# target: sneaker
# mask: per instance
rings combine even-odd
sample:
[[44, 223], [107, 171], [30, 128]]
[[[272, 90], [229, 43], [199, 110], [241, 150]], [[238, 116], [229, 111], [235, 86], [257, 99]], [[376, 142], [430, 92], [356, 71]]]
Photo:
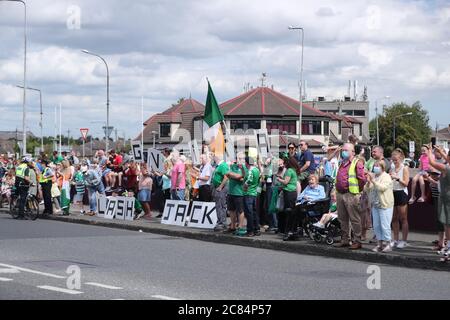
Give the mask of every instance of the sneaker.
[[318, 228], [323, 229], [324, 227], [324, 225], [322, 223], [318, 222], [312, 225]]
[[407, 242], [403, 241], [399, 241], [397, 245], [398, 250], [399, 249], [403, 249], [407, 247], [408, 246]]
[[261, 236], [261, 231], [255, 231], [254, 235], [257, 236]]
[[390, 244], [389, 244], [381, 251], [384, 253], [392, 252], [392, 248]]
[[221, 224], [217, 225], [214, 229], [215, 232], [221, 232], [225, 230], [225, 226]]
[[80, 213], [80, 215], [85, 215], [86, 213], [86, 211], [85, 210], [81, 210]]
[[377, 245], [376, 247], [372, 249], [373, 252], [377, 252], [377, 253], [382, 251], [381, 247]]
[[238, 228], [235, 234], [237, 236], [246, 236], [247, 234], [247, 230], [242, 228]]
[[447, 253], [448, 253], [449, 248], [447, 247], [443, 247], [440, 251], [436, 252], [440, 255], [443, 256]]
[[138, 220], [144, 216], [145, 216], [145, 212], [140, 212], [135, 218], [135, 220]]
[[425, 201], [426, 200], [422, 197], [421, 197], [416, 201], [419, 203], [424, 203]]
[[413, 196], [408, 202], [408, 204], [412, 205], [412, 203], [413, 205], [416, 200], [415, 196], [414, 198]]
[[39, 205], [43, 205], [44, 203], [43, 199], [42, 201], [40, 201]]
[[391, 241], [390, 244], [391, 248], [397, 248], [399, 241]]

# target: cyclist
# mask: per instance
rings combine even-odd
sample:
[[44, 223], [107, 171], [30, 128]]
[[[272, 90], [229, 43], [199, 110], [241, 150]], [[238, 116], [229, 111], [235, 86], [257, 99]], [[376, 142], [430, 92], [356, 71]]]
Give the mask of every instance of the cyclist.
[[19, 212], [18, 219], [24, 219], [24, 212], [26, 200], [30, 184], [30, 170], [28, 165], [31, 161], [31, 159], [27, 157], [23, 157], [21, 162], [16, 169], [16, 178], [15, 182], [16, 194], [18, 195], [19, 207]]

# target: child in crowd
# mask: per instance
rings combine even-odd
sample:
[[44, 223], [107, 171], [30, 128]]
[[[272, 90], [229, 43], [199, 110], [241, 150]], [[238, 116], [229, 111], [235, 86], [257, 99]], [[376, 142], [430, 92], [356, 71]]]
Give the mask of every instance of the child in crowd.
[[73, 200], [75, 206], [78, 205], [80, 206], [80, 211], [81, 215], [85, 214], [86, 212], [84, 209], [83, 200], [85, 192], [85, 183], [84, 176], [81, 170], [81, 165], [77, 165], [75, 175], [74, 173], [73, 184], [75, 185], [76, 193]]
[[12, 188], [15, 184], [15, 171], [14, 169], [10, 169], [6, 175], [2, 178], [1, 185], [1, 194], [0, 207], [1, 207], [3, 203], [3, 199], [7, 199], [8, 203], [10, 202], [11, 198], [11, 194]]
[[[145, 215], [142, 217], [149, 219], [151, 218], [151, 210], [150, 206], [151, 198], [151, 194], [153, 181], [151, 177], [150, 173], [147, 167], [143, 166], [141, 170], [141, 174], [139, 176], [139, 188], [138, 199], [141, 203], [143, 207]], [[136, 219], [138, 219], [142, 216], [138, 216], [138, 218]]]
[[[410, 206], [417, 200], [417, 202], [421, 203], [425, 202], [425, 184], [424, 177], [430, 169], [430, 162], [427, 154], [428, 152], [429, 146], [423, 145], [421, 149], [421, 155], [419, 159], [420, 164], [419, 168], [420, 170], [418, 174], [414, 177], [412, 183], [411, 198], [409, 201]], [[417, 183], [419, 183], [420, 187], [421, 194], [418, 199], [415, 198]]]
[[337, 212], [336, 192], [337, 191], [333, 190], [330, 195], [330, 200], [331, 198], [329, 213], [323, 215], [320, 221], [314, 224], [315, 227], [322, 228], [320, 229], [325, 228], [325, 225], [331, 220], [338, 217]]

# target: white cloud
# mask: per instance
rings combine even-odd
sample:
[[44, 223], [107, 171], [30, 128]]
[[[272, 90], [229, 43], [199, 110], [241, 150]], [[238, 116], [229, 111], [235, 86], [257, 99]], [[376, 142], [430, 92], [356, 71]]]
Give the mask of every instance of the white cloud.
[[[347, 92], [347, 80], [358, 80], [361, 87], [369, 85], [369, 97], [373, 100], [381, 96], [390, 95], [394, 101], [407, 98], [413, 100], [422, 99], [433, 117], [442, 117], [438, 110], [441, 104], [449, 104], [448, 97], [436, 103], [436, 92], [450, 87], [450, 68], [448, 64], [448, 47], [450, 16], [450, 7], [439, 3], [434, 7], [426, 1], [396, 1], [392, 0], [368, 1], [296, 0], [264, 1], [248, 0], [237, 2], [225, 0], [205, 1], [149, 1], [139, 0], [128, 3], [117, 0], [89, 1], [85, 0], [59, 1], [41, 0], [29, 3], [29, 34], [28, 83], [43, 90], [47, 113], [51, 115], [54, 107], [62, 103], [73, 127], [85, 126], [90, 119], [105, 118], [106, 83], [104, 66], [99, 59], [81, 53], [79, 49], [88, 49], [102, 55], [108, 62], [111, 74], [111, 122], [133, 135], [140, 120], [140, 96], [146, 96], [146, 110], [149, 114], [162, 111], [181, 97], [190, 96], [204, 103], [206, 96], [206, 76], [210, 79], [218, 100], [224, 101], [241, 94], [245, 82], [257, 87], [262, 72], [268, 73], [268, 84], [295, 98], [298, 94], [298, 87], [300, 52], [299, 33], [287, 30], [288, 25], [299, 25], [305, 28], [305, 77], [308, 81], [309, 96], [331, 96], [342, 97]], [[14, 122], [10, 116], [0, 119], [0, 126], [14, 128], [20, 123], [21, 94], [13, 85], [21, 84], [23, 75], [22, 18], [20, 6], [0, 4], [0, 26], [5, 32], [0, 33], [0, 108], [8, 110], [18, 118]], [[67, 9], [71, 4], [81, 8], [81, 30], [68, 30], [66, 24], [68, 16]], [[34, 111], [36, 98], [29, 93], [30, 108]]]

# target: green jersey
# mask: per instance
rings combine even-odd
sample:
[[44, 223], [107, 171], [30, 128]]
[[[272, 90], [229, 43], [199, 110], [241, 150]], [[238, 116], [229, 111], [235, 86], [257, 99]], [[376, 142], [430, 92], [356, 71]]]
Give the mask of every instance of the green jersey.
[[289, 182], [283, 189], [283, 190], [288, 192], [292, 192], [297, 190], [297, 175], [295, 171], [291, 168], [288, 168], [284, 176], [285, 179], [288, 175], [290, 177], [290, 181]]
[[223, 180], [225, 175], [229, 172], [230, 168], [228, 164], [224, 161], [220, 163], [216, 168], [213, 175], [212, 182], [214, 187], [217, 188], [219, 187]]
[[[238, 196], [242, 196], [244, 195], [243, 188], [244, 181], [240, 181], [230, 178], [229, 181], [229, 188], [228, 193], [231, 195]], [[229, 171], [237, 174], [242, 175], [242, 171], [237, 164], [232, 164]], [[245, 166], [243, 166], [245, 175], [247, 172], [247, 170]]]
[[245, 196], [257, 196], [257, 190], [259, 185], [260, 179], [260, 171], [259, 169], [255, 167], [251, 167], [247, 172], [246, 176], [244, 180], [247, 187], [247, 190], [243, 192]]

